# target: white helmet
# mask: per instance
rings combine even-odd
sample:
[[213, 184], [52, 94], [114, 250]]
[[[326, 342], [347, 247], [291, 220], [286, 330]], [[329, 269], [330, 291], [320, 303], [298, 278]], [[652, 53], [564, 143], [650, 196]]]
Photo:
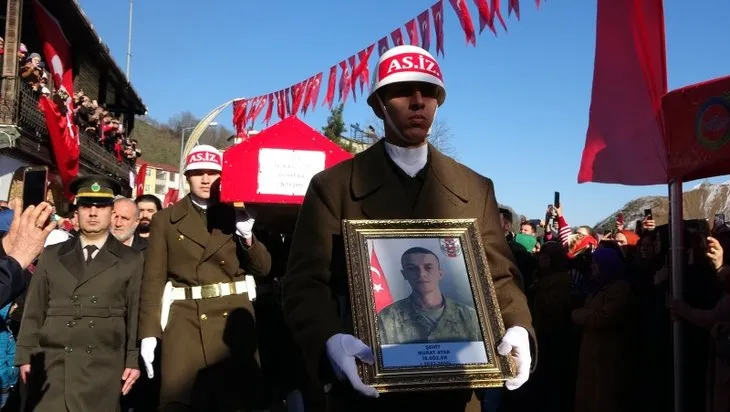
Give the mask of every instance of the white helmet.
[[193, 170], [207, 170], [222, 171], [222, 156], [219, 150], [212, 146], [208, 145], [200, 145], [194, 147], [187, 156], [185, 166], [184, 173]]
[[443, 104], [446, 96], [446, 92], [443, 81], [442, 73], [438, 63], [428, 51], [420, 47], [411, 45], [402, 45], [391, 48], [380, 57], [374, 71], [371, 89], [367, 101], [370, 106], [377, 112], [380, 105], [376, 94], [379, 89], [390, 84], [406, 82], [423, 82], [436, 85], [438, 89], [437, 101], [439, 106]]

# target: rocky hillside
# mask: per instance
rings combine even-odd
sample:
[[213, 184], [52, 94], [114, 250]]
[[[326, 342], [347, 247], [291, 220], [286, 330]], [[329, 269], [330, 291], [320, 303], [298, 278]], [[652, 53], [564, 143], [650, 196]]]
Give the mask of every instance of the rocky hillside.
[[[730, 220], [730, 181], [719, 184], [702, 183], [683, 193], [683, 213], [685, 219], [699, 219], [704, 218], [712, 220], [716, 213], [725, 213]], [[611, 229], [615, 223], [616, 218], [619, 212], [623, 212], [627, 227], [633, 228], [636, 221], [643, 218], [644, 210], [651, 208], [655, 219], [659, 225], [667, 223], [669, 210], [668, 197], [664, 196], [648, 196], [635, 199], [627, 203], [624, 207], [597, 224], [595, 229]]]

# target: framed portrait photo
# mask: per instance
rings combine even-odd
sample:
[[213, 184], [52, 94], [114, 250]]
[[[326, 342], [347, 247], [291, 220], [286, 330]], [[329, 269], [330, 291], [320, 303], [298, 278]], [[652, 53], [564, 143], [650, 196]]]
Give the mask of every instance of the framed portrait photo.
[[497, 355], [496, 346], [505, 331], [476, 219], [443, 220], [343, 220], [350, 298], [355, 335], [374, 350], [376, 361], [374, 365], [358, 363], [359, 371], [364, 383], [373, 386], [380, 392], [392, 392], [443, 389], [501, 387], [507, 378], [514, 375], [514, 367], [510, 359]]

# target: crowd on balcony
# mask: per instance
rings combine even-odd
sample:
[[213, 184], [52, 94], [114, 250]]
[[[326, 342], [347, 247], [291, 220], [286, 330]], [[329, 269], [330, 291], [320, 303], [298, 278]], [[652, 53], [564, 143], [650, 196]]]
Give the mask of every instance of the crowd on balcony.
[[[119, 119], [97, 102], [85, 94], [82, 89], [74, 93], [74, 119], [80, 131], [91, 137], [94, 141], [114, 155], [119, 163], [127, 163], [133, 168], [137, 158], [141, 156], [141, 152], [138, 148], [138, 142], [134, 139], [128, 137]], [[18, 52], [20, 67], [19, 71], [21, 79], [33, 89], [36, 93], [51, 97], [53, 87], [49, 79], [49, 75], [39, 53], [29, 53], [25, 44], [21, 43]], [[4, 54], [4, 41], [0, 36], [0, 55]], [[65, 101], [64, 95], [61, 99], [53, 99], [59, 103]], [[65, 94], [63, 90], [56, 90], [55, 94]]]

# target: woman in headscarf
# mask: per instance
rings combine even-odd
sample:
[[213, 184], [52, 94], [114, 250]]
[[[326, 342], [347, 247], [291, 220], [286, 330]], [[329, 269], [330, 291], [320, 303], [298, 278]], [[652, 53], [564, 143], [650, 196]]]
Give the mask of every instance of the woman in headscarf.
[[599, 248], [593, 253], [592, 274], [595, 288], [593, 293], [587, 298], [585, 306], [572, 312], [572, 320], [584, 328], [580, 348], [575, 403], [575, 412], [621, 412], [631, 410], [631, 384], [627, 366], [633, 364], [629, 358], [632, 352], [630, 348], [631, 340], [634, 299], [631, 286], [625, 279], [625, 270], [622, 255], [613, 248]]

